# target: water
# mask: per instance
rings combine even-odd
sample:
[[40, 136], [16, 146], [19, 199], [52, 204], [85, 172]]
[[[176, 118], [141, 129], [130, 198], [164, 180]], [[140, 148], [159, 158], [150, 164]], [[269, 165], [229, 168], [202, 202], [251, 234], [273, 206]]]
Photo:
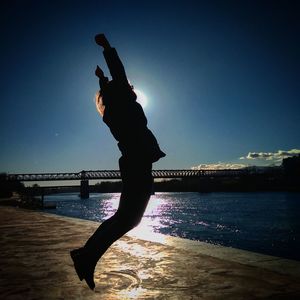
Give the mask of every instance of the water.
[[[300, 260], [300, 193], [276, 192], [261, 192], [259, 193], [158, 193], [152, 196], [142, 221], [139, 227], [154, 232], [237, 248], [293, 259]], [[45, 196], [45, 201], [55, 201], [57, 205], [56, 209], [48, 209], [47, 212], [84, 219], [92, 220], [101, 222], [113, 214], [118, 207], [119, 194], [91, 194], [89, 199], [81, 200], [76, 193]]]

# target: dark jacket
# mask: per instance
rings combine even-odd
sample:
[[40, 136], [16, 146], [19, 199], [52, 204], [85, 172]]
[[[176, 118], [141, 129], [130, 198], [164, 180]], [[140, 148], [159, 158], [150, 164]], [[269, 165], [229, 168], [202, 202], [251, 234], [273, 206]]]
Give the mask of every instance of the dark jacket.
[[129, 84], [127, 78], [123, 65], [114, 47], [103, 51], [103, 53], [108, 67], [113, 80], [107, 83], [101, 90], [103, 97], [105, 108], [103, 120], [110, 129], [115, 139], [119, 142], [118, 145], [123, 156], [131, 158], [140, 158], [149, 160], [153, 163], [166, 155], [160, 149], [156, 139], [152, 132], [148, 129], [146, 117], [140, 104], [136, 100], [136, 95]]

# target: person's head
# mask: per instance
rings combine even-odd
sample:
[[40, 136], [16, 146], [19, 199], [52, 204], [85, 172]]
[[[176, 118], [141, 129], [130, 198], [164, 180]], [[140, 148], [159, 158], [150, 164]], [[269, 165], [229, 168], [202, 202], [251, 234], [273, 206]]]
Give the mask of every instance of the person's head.
[[99, 113], [103, 116], [105, 107], [107, 105], [112, 105], [120, 103], [120, 102], [124, 104], [127, 101], [136, 101], [137, 97], [133, 89], [133, 86], [129, 85], [129, 84], [124, 86], [111, 80], [102, 85], [100, 90], [96, 95], [95, 102], [96, 100], [96, 107]]
[[104, 105], [109, 104], [114, 104], [115, 102], [119, 102], [121, 98], [123, 101], [130, 100], [136, 100], [137, 96], [133, 90], [133, 86], [121, 84], [112, 80], [111, 81], [107, 81], [107, 82], [102, 88], [101, 86], [100, 93], [103, 98]]

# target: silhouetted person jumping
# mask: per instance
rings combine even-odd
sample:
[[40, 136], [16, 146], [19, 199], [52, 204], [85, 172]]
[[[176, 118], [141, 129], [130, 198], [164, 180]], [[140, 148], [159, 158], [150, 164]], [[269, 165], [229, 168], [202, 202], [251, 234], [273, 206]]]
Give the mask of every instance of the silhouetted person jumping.
[[118, 146], [122, 154], [119, 160], [119, 164], [123, 187], [118, 208], [114, 215], [102, 223], [82, 248], [76, 249], [70, 252], [77, 274], [82, 281], [84, 279], [92, 291], [95, 287], [94, 278], [94, 272], [97, 262], [110, 246], [117, 240], [130, 230], [139, 224], [146, 208], [151, 195], [153, 182], [152, 173], [152, 163], [166, 155], [160, 149], [156, 139], [152, 133], [147, 127], [147, 120], [140, 104], [136, 101], [137, 97], [132, 87], [129, 83], [122, 63], [115, 49], [111, 47], [104, 34], [98, 34], [95, 38], [96, 43], [104, 49], [103, 53], [112, 78], [110, 82], [101, 69], [97, 66], [95, 73], [99, 80], [100, 90], [96, 98], [96, 106], [99, 113], [103, 116], [103, 120], [109, 128], [114, 137], [118, 142]]

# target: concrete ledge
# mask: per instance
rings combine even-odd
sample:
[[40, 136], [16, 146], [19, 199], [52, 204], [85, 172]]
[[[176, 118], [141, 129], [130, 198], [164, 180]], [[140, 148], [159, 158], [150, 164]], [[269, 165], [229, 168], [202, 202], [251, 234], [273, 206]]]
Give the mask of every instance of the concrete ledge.
[[282, 274], [286, 274], [300, 277], [300, 262], [298, 261], [257, 253], [239, 249], [221, 246], [198, 241], [193, 241], [175, 237], [167, 237], [164, 242], [167, 245], [173, 246], [177, 248], [188, 250], [192, 251], [196, 253], [210, 256], [224, 260], [235, 262], [246, 265], [253, 266], [266, 269], [277, 272]]
[[[160, 235], [146, 235], [138, 228], [115, 243], [100, 260], [95, 271], [96, 291], [90, 291], [84, 282], [80, 282], [75, 273], [68, 251], [82, 245], [99, 224], [94, 222], [8, 207], [0, 207], [0, 296], [4, 299], [116, 299], [234, 299], [300, 299], [299, 262], [292, 261], [236, 249], [223, 247]], [[142, 234], [144, 239], [138, 238]]]
[[[274, 256], [266, 255], [245, 250], [234, 248], [216, 245], [198, 241], [194, 241], [182, 238], [168, 236], [158, 233], [144, 232], [147, 230], [137, 228], [137, 230], [133, 230], [127, 235], [129, 236], [143, 240], [154, 242], [193, 252], [197, 254], [207, 255], [213, 257], [250, 266], [253, 266], [266, 269], [283, 274], [285, 274], [300, 277], [300, 261], [292, 260]], [[90, 222], [96, 223], [99, 227], [99, 223], [87, 220], [83, 220], [69, 217], [55, 215], [55, 218], [69, 219], [75, 222], [86, 224]]]

